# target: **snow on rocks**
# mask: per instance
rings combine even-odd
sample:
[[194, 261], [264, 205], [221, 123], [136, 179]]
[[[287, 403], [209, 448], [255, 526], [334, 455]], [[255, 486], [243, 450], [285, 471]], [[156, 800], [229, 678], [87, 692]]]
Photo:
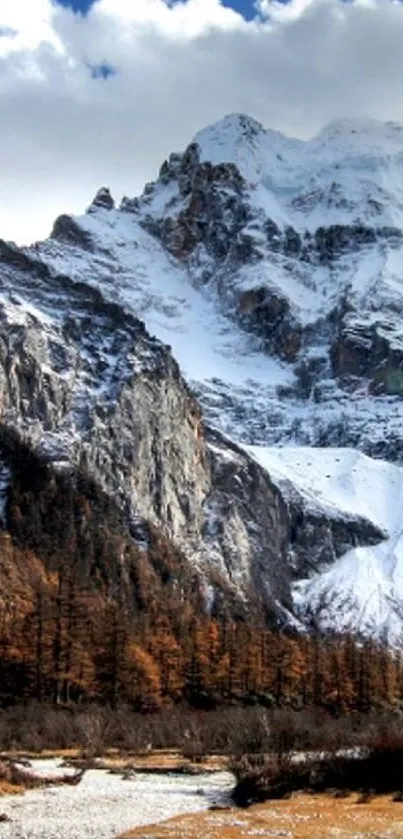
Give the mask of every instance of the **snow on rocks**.
[[[51, 271], [65, 273], [75, 281], [97, 286], [106, 298], [116, 301], [145, 321], [148, 331], [170, 346], [185, 376], [199, 398], [208, 421], [241, 442], [264, 444], [353, 445], [372, 455], [403, 460], [402, 416], [393, 399], [403, 394], [402, 354], [403, 180], [403, 129], [395, 124], [364, 120], [337, 121], [310, 141], [292, 140], [243, 115], [231, 115], [197, 134], [190, 149], [162, 167], [159, 180], [147, 186], [142, 196], [133, 200], [133, 212], [97, 206], [84, 216], [71, 221], [82, 235], [68, 241], [58, 235], [35, 248]], [[188, 258], [173, 258], [163, 234], [167, 226], [178, 224], [187, 206], [187, 225], [197, 226], [200, 212], [215, 213], [208, 241], [195, 232], [197, 246]], [[197, 160], [211, 166], [235, 164], [243, 178], [244, 187], [235, 187], [218, 175], [211, 194], [209, 177], [201, 178]], [[189, 193], [181, 191], [181, 162], [186, 161]], [[223, 238], [225, 258], [214, 256], [215, 235]], [[352, 379], [346, 389], [342, 378]]]
[[[315, 137], [305, 141], [288, 137], [280, 132], [265, 129], [255, 120], [240, 114], [228, 116], [198, 133], [194, 140], [199, 146], [202, 161], [209, 161], [214, 164], [234, 162], [248, 183], [266, 190], [274, 221], [287, 219], [290, 225], [299, 220], [312, 230], [337, 218], [338, 223], [350, 224], [356, 219], [358, 210], [361, 218], [374, 216], [388, 224], [400, 224], [403, 220], [403, 185], [402, 170], [403, 148], [403, 126], [398, 123], [385, 123], [369, 119], [334, 120]], [[383, 207], [378, 207], [374, 200], [383, 198]]]
[[[177, 815], [205, 810], [229, 792], [233, 785], [233, 777], [227, 773], [192, 776], [170, 774], [157, 776], [141, 772], [133, 779], [123, 780], [118, 776], [102, 770], [91, 770], [86, 773], [78, 786], [60, 786], [31, 791], [20, 797], [6, 796], [2, 798], [1, 812], [12, 820], [1, 824], [1, 836], [5, 839], [85, 839], [113, 839], [121, 833], [134, 827], [158, 822]], [[56, 775], [66, 771], [56, 760], [32, 761], [32, 770], [37, 774]]]
[[[399, 529], [401, 472], [399, 468], [361, 458], [351, 447], [376, 457], [403, 463], [403, 282], [403, 126], [371, 120], [340, 120], [326, 127], [317, 137], [303, 142], [263, 128], [257, 121], [236, 113], [199, 132], [189, 148], [163, 164], [158, 181], [147, 186], [142, 197], [124, 200], [118, 211], [105, 190], [86, 216], [56, 224], [53, 239], [34, 248], [53, 274], [65, 273], [75, 282], [96, 286], [108, 300], [114, 300], [143, 320], [151, 333], [170, 345], [210, 424], [235, 440], [257, 446], [287, 445], [293, 448], [259, 458], [284, 491], [292, 484], [328, 515], [365, 516], [386, 534], [380, 545], [355, 547], [313, 577], [295, 584], [294, 603], [299, 615], [317, 620], [324, 628], [355, 629], [396, 640], [403, 632], [403, 547]], [[295, 445], [350, 448], [325, 452], [296, 450]], [[22, 317], [18, 305], [9, 316]]]
[[174, 355], [188, 380], [204, 381], [216, 376], [237, 386], [251, 378], [259, 384], [272, 386], [292, 381], [292, 373], [274, 359], [269, 360], [262, 350], [258, 341], [245, 333], [222, 314], [212, 294], [189, 283], [186, 271], [165, 253], [157, 241], [132, 217], [118, 211], [100, 211], [80, 219], [80, 224], [92, 237], [100, 251], [84, 255], [80, 249], [70, 248], [67, 254], [58, 242], [50, 241], [44, 244], [42, 256], [53, 270], [68, 273], [76, 282], [83, 281], [98, 287], [107, 299], [115, 300], [144, 321], [149, 332], [171, 346]]
[[322, 629], [334, 631], [359, 631], [366, 635], [373, 635], [397, 645], [402, 639], [403, 591], [403, 469], [387, 462], [369, 458], [354, 449], [277, 448], [249, 447], [249, 451], [268, 471], [273, 482], [278, 485], [286, 496], [296, 487], [310, 504], [322, 507], [326, 512], [338, 516], [359, 516], [370, 521], [385, 534], [385, 539], [376, 545], [352, 548], [334, 563], [323, 568], [311, 578], [294, 583], [294, 604], [301, 619], [313, 615]]

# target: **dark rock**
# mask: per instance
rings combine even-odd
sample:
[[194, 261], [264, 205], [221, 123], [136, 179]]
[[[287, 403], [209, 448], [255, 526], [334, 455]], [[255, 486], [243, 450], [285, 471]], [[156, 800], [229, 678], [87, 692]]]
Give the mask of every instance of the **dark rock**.
[[331, 348], [331, 358], [334, 375], [341, 378], [346, 377], [366, 378], [369, 382], [369, 390], [374, 394], [382, 394], [403, 396], [403, 347], [395, 346], [387, 336], [388, 329], [387, 325], [378, 324], [368, 325], [360, 322], [356, 317], [352, 324], [349, 318], [344, 318], [341, 323], [339, 335]]
[[296, 579], [307, 576], [313, 571], [332, 563], [350, 549], [362, 545], [375, 545], [387, 538], [387, 534], [363, 517], [355, 516], [334, 517], [326, 515], [322, 509], [318, 507], [316, 512], [312, 505], [308, 505], [294, 490], [292, 494], [292, 502], [288, 505], [289, 527], [289, 540], [290, 552], [294, 558], [294, 570]]
[[238, 315], [243, 327], [264, 338], [264, 344], [267, 351], [276, 354], [288, 361], [294, 361], [300, 351], [302, 330], [291, 314], [288, 300], [266, 287], [260, 287], [241, 293], [238, 299]]
[[300, 253], [302, 245], [302, 241], [300, 235], [291, 227], [286, 227], [284, 235], [284, 252], [286, 256], [297, 257]]
[[138, 198], [129, 198], [126, 196], [124, 196], [121, 202], [120, 209], [122, 212], [133, 213], [137, 213], [140, 206], [140, 202]]
[[113, 199], [109, 189], [105, 187], [101, 187], [98, 191], [90, 206], [89, 211], [90, 212], [94, 209], [99, 208], [104, 209], [111, 210], [115, 208], [115, 203]]
[[56, 220], [51, 233], [51, 238], [68, 245], [76, 246], [88, 251], [92, 251], [93, 249], [92, 240], [90, 234], [86, 231], [69, 215], [61, 215]]

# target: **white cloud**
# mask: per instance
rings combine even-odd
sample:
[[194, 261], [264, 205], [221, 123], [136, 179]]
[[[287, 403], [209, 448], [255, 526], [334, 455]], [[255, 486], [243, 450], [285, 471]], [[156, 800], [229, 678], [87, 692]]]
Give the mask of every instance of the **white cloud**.
[[[46, 235], [55, 216], [62, 211], [82, 211], [100, 185], [108, 184], [116, 195], [137, 193], [170, 151], [183, 148], [198, 129], [229, 112], [244, 111], [269, 126], [300, 136], [310, 135], [331, 119], [346, 116], [369, 116], [403, 121], [401, 32], [403, 25], [403, 5], [385, 0], [358, 0], [344, 4], [337, 0], [294, 0], [288, 5], [260, 0], [264, 19], [248, 23], [217, 0], [185, 0], [169, 8], [163, 0], [99, 0], [85, 19], [47, 0], [0, 0], [0, 30], [13, 29], [19, 34], [0, 37], [0, 165], [2, 173], [0, 196], [0, 236], [26, 240]], [[90, 68], [103, 63], [111, 64], [119, 72], [107, 81], [91, 78]]]
[[49, 0], [0, 0], [0, 28], [9, 29], [17, 33], [17, 37], [3, 38], [4, 43], [0, 45], [0, 53], [35, 47], [43, 41], [47, 41], [58, 49], [59, 43], [52, 28], [53, 9]]

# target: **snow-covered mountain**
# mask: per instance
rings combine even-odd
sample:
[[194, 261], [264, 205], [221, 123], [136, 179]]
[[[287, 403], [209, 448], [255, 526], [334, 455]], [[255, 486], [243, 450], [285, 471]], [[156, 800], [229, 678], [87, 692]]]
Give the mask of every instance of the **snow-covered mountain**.
[[[403, 281], [403, 126], [369, 121], [344, 121], [332, 124], [309, 142], [287, 138], [237, 114], [201, 132], [182, 154], [174, 154], [163, 164], [158, 179], [137, 198], [124, 198], [117, 208], [108, 190], [102, 188], [82, 218], [59, 217], [49, 240], [24, 251], [14, 251], [14, 261], [47, 273], [41, 285], [20, 278], [18, 288], [4, 283], [1, 295], [8, 322], [35, 323], [37, 332], [59, 310], [55, 347], [65, 327], [62, 297], [56, 299], [52, 283], [82, 291], [93, 287], [125, 317], [143, 320], [149, 333], [169, 345], [211, 428], [207, 442], [212, 471], [195, 477], [196, 487], [190, 490], [194, 512], [190, 542], [187, 524], [177, 511], [166, 526], [203, 563], [213, 554], [234, 585], [254, 585], [291, 620], [316, 623], [326, 629], [353, 629], [398, 640], [403, 636], [403, 591], [400, 514], [403, 503]], [[92, 418], [88, 420], [88, 400], [96, 415], [115, 398], [106, 382], [120, 382], [127, 352], [122, 344], [118, 370], [110, 329], [96, 350], [95, 326], [89, 315], [88, 332], [93, 345], [79, 376], [82, 410], [87, 409], [86, 425], [76, 413], [73, 422], [37, 429], [37, 438], [45, 451], [62, 444], [68, 461], [74, 440], [90, 439], [95, 463], [100, 461]], [[75, 352], [81, 359], [87, 336], [80, 327]], [[118, 488], [127, 499], [127, 477], [122, 465]], [[165, 434], [171, 434], [176, 420], [172, 408]], [[267, 502], [276, 513], [265, 518], [260, 507]], [[140, 512], [155, 514], [155, 505], [146, 503]], [[252, 472], [261, 490], [251, 492]], [[49, 358], [44, 356], [40, 375], [45, 376]], [[193, 533], [203, 530], [203, 549]], [[70, 359], [61, 377], [70, 375]], [[10, 274], [9, 251], [4, 272]], [[190, 460], [179, 467], [189, 471]], [[164, 524], [167, 509], [158, 518]], [[283, 571], [276, 570], [276, 555]]]

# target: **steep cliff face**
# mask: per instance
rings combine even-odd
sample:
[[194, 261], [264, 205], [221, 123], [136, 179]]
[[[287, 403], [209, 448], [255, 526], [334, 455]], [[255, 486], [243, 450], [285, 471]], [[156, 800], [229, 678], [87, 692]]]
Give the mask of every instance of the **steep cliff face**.
[[17, 428], [23, 438], [60, 467], [85, 468], [104, 489], [127, 504], [128, 511], [164, 525], [171, 538], [180, 539], [184, 530], [187, 535], [199, 532], [201, 503], [209, 487], [200, 410], [180, 376], [178, 366], [166, 348], [147, 334], [143, 324], [112, 303], [107, 303], [98, 292], [89, 287], [77, 286], [64, 276], [52, 277], [41, 262], [18, 263], [18, 252], [3, 245], [0, 279], [2, 285], [0, 366], [1, 410], [3, 424]]
[[[290, 601], [286, 546], [281, 496], [251, 459], [222, 442], [209, 445], [200, 410], [168, 349], [147, 334], [142, 323], [118, 306], [105, 301], [99, 292], [87, 286], [76, 284], [63, 275], [52, 276], [42, 262], [29, 259], [15, 248], [3, 244], [0, 269], [1, 303], [0, 390], [3, 428], [13, 430], [21, 441], [58, 471], [75, 476], [84, 471], [124, 512], [134, 537], [149, 521], [184, 551], [190, 563], [194, 562], [208, 583], [209, 569], [222, 574], [241, 597], [251, 594], [257, 564], [264, 565], [273, 616], [280, 610], [281, 599]], [[280, 565], [277, 573], [272, 573], [274, 563]], [[251, 492], [257, 482], [261, 492]], [[243, 474], [238, 474], [237, 459]]]
[[[303, 626], [293, 601], [293, 589], [296, 582], [333, 565], [350, 550], [363, 546], [376, 546], [385, 541], [389, 531], [364, 507], [350, 510], [342, 505], [329, 504], [326, 496], [320, 498], [306, 491], [303, 482], [296, 482], [291, 469], [287, 476], [278, 471], [274, 450], [258, 449], [243, 450], [216, 431], [208, 430], [208, 437], [214, 487], [220, 490], [208, 500], [208, 510], [214, 510], [212, 529], [221, 546], [230, 577], [242, 587], [242, 582], [248, 582], [252, 590], [260, 594], [271, 612], [277, 615], [286, 624]], [[228, 533], [235, 537], [239, 547], [235, 560], [228, 542]], [[246, 545], [253, 562], [246, 565], [243, 560]]]

